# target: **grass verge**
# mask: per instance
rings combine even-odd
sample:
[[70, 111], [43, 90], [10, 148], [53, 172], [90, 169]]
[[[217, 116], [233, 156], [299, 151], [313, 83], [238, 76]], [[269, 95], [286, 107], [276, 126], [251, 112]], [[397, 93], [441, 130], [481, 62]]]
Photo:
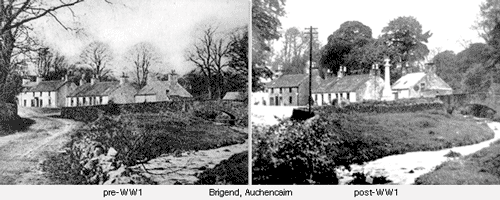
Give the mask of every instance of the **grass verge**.
[[415, 184], [420, 185], [496, 185], [500, 184], [500, 140], [487, 147], [475, 153], [456, 160], [448, 161], [440, 165], [433, 171], [416, 178]]

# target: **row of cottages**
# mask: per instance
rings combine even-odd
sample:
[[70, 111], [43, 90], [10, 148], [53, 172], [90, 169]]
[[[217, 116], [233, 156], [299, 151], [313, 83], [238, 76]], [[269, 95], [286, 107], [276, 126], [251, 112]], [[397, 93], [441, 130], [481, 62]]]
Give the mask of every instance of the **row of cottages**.
[[121, 76], [119, 81], [101, 82], [95, 78], [91, 78], [90, 82], [85, 82], [83, 78], [80, 81], [80, 85], [71, 93], [66, 97], [66, 106], [69, 107], [84, 106], [103, 105], [107, 104], [111, 102], [119, 104], [134, 103], [134, 96], [137, 92], [137, 88], [133, 84], [128, 82], [126, 76]]
[[192, 96], [187, 90], [178, 83], [178, 74], [169, 74], [167, 80], [168, 81], [162, 81], [158, 80], [155, 76], [149, 76], [147, 82], [146, 86], [141, 89], [138, 93], [134, 95], [134, 102], [139, 103], [147, 102], [168, 101], [172, 100], [172, 97], [191, 98]]
[[341, 67], [336, 77], [328, 77], [316, 88], [313, 87], [312, 94], [314, 105], [332, 105], [339, 101], [356, 102], [360, 102], [366, 100], [380, 100], [384, 86], [384, 80], [380, 76], [380, 70], [375, 68], [370, 70], [370, 74], [352, 75], [346, 75], [346, 67]]
[[[390, 87], [395, 99], [433, 97], [440, 95], [452, 94], [453, 92], [451, 87], [435, 73], [433, 66], [429, 66], [429, 69], [424, 72], [417, 72], [406, 74], [403, 76], [392, 85], [385, 86], [384, 79], [381, 78], [380, 69], [375, 65], [368, 74], [354, 75], [345, 75], [346, 67], [341, 67], [336, 77], [329, 77], [322, 79], [317, 72], [317, 70], [313, 71], [312, 77], [312, 99], [315, 105], [331, 105], [337, 102], [343, 101], [352, 102], [359, 102], [367, 100], [381, 100], [384, 87]], [[292, 75], [284, 75], [272, 81], [265, 86], [265, 95], [264, 99], [269, 99], [269, 104], [263, 99], [259, 104], [266, 105], [299, 106], [307, 105], [309, 82], [309, 74], [294, 74]]]
[[22, 83], [23, 88], [21, 92], [17, 97], [18, 102], [19, 106], [28, 107], [45, 107], [49, 108], [64, 107], [66, 100], [66, 96], [70, 94], [77, 86], [72, 82], [68, 80], [68, 76], [65, 76], [62, 80], [48, 81], [44, 81], [43, 78], [37, 77], [35, 82], [33, 82], [29, 79], [25, 78]]
[[90, 83], [85, 83], [82, 78], [79, 88], [78, 86], [66, 99], [66, 106], [70, 107], [81, 106], [106, 105], [112, 102], [117, 104], [140, 103], [148, 102], [169, 101], [175, 96], [177, 97], [190, 98], [193, 96], [178, 83], [178, 75], [169, 75], [168, 80], [166, 81], [160, 81], [154, 76], [149, 76], [146, 86], [141, 89], [139, 89], [133, 84], [128, 81], [126, 76], [122, 76], [119, 81], [105, 82], [100, 82], [94, 78], [91, 79]]
[[[262, 104], [267, 105], [295, 106], [302, 106], [308, 104], [309, 90], [309, 74], [289, 74], [287, 75], [283, 75], [277, 79], [273, 80], [265, 85], [265, 91], [269, 96], [269, 102], [263, 101]], [[312, 80], [311, 87], [314, 88], [320, 85], [322, 80], [317, 70], [312, 71]]]

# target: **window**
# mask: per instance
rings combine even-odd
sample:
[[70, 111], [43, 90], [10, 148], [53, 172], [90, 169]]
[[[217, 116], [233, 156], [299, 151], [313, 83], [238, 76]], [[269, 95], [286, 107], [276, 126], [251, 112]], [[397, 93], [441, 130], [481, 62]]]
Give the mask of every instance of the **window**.
[[332, 98], [331, 100], [331, 94], [328, 94], [329, 103], [330, 101], [331, 103]]
[[289, 88], [289, 93], [292, 93], [292, 88]]
[[[49, 98], [51, 96], [51, 92], [49, 90], [48, 94]], [[49, 102], [49, 104], [50, 104], [50, 103]]]
[[24, 105], [26, 108], [27, 104], [27, 100], [24, 100]]
[[39, 92], [39, 95], [42, 96], [42, 92]]
[[292, 97], [290, 95], [289, 100], [289, 104], [292, 104]]
[[169, 92], [168, 88], [166, 91], [166, 94], [170, 93]]
[[346, 97], [349, 101], [350, 94], [351, 93], [346, 93]]
[[282, 94], [283, 90], [283, 88], [280, 88], [279, 93]]
[[[48, 105], [51, 106], [51, 99], [48, 100]], [[49, 94], [50, 94], [50, 93], [49, 92]]]
[[425, 89], [425, 83], [420, 83], [420, 89], [423, 90]]
[[33, 92], [33, 96], [35, 96], [35, 92]]
[[72, 98], [71, 101], [70, 105], [73, 106], [74, 104], [74, 100]]
[[274, 88], [271, 88], [271, 93], [274, 93]]
[[272, 97], [270, 97], [270, 105], [273, 105], [274, 103], [274, 98]]
[[99, 97], [100, 101], [99, 99], [101, 105], [103, 102], [103, 97]]
[[84, 96], [82, 104], [85, 105], [86, 103], [86, 98]]

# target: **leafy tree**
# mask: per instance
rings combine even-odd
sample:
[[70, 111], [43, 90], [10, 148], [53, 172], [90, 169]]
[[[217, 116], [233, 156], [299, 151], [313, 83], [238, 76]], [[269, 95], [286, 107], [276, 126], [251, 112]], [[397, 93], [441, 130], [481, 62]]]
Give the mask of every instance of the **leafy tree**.
[[360, 73], [364, 71], [364, 68], [370, 69], [371, 63], [365, 63], [367, 57], [365, 57], [366, 53], [372, 54], [368, 51], [366, 51], [365, 46], [375, 44], [372, 35], [372, 29], [358, 21], [346, 21], [332, 34], [328, 38], [328, 42], [322, 50], [320, 61], [321, 67], [329, 70], [333, 73], [337, 73], [341, 66], [346, 66], [349, 73]]
[[461, 89], [461, 85], [462, 73], [459, 72], [457, 68], [458, 68], [456, 64], [457, 62], [457, 57], [455, 53], [452, 51], [448, 50], [439, 53], [434, 56], [432, 60], [435, 66], [436, 70], [436, 74], [440, 77], [446, 82], [455, 90]]
[[387, 48], [387, 52], [391, 60], [391, 64], [402, 64], [401, 71], [407, 70], [408, 66], [414, 62], [419, 60], [423, 60], [429, 52], [428, 48], [425, 44], [432, 35], [429, 30], [423, 34], [422, 25], [413, 16], [406, 16], [404, 17], [399, 17], [389, 22], [387, 26], [382, 29], [382, 36], [378, 39], [382, 39]]
[[284, 7], [286, 0], [252, 0], [252, 77], [255, 77], [256, 83], [252, 84], [252, 90], [254, 91], [262, 89], [262, 85], [258, 80], [259, 77], [269, 77], [273, 74], [266, 66], [269, 62], [270, 55], [272, 54], [270, 43], [271, 41], [279, 39], [281, 36], [278, 29], [282, 26], [279, 18], [285, 15]]

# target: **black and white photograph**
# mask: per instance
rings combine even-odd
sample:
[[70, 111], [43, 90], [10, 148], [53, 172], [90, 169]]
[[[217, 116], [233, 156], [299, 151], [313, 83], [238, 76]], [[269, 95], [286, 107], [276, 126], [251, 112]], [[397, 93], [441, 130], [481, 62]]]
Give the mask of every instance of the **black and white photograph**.
[[0, 185], [248, 185], [248, 142], [249, 34], [251, 2], [243, 0], [2, 0], [0, 4]]
[[500, 109], [500, 0], [444, 1], [401, 1], [391, 0], [371, 1], [367, 0], [341, 1], [312, 0], [308, 1], [278, 0], [252, 0], [252, 87], [251, 100], [252, 152], [252, 184], [261, 185], [457, 185], [500, 185], [500, 114], [496, 112]]

